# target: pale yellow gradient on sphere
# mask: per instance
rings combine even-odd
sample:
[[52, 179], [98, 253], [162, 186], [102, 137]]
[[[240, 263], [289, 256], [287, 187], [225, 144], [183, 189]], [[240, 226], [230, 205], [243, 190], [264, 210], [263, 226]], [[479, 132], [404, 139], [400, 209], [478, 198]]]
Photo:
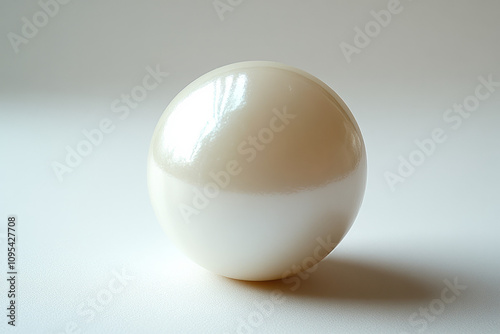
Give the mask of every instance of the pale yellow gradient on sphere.
[[303, 271], [325, 256], [338, 244], [350, 227], [356, 216], [362, 201], [366, 180], [366, 155], [363, 139], [357, 123], [348, 108], [335, 92], [317, 78], [300, 70], [279, 63], [254, 61], [228, 65], [205, 74], [182, 90], [169, 105], [160, 119], [153, 134], [148, 160], [148, 184], [153, 207], [161, 224], [171, 239], [192, 260], [209, 270], [227, 277], [246, 280], [265, 280], [278, 279], [292, 274], [299, 266]]

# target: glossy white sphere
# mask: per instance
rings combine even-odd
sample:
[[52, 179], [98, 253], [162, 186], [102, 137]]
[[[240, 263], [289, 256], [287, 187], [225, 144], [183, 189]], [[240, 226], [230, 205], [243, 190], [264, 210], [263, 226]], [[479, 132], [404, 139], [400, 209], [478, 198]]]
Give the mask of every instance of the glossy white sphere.
[[222, 67], [205, 74], [184, 88], [171, 102], [161, 117], [154, 131], [148, 158], [148, 186], [154, 210], [163, 228], [174, 243], [193, 261], [211, 271], [227, 277], [245, 280], [269, 280], [283, 278], [313, 266], [332, 251], [352, 225], [361, 204], [365, 188], [367, 170], [365, 149], [361, 133], [353, 116], [346, 105], [332, 89], [315, 77], [302, 71], [279, 63], [255, 61], [238, 63]]

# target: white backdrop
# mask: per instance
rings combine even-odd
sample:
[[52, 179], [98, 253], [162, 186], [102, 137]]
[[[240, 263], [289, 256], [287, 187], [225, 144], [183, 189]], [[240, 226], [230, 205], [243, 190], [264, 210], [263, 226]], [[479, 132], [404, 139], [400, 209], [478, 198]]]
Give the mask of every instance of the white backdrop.
[[[494, 0], [310, 1], [83, 1], [41, 0], [0, 3], [0, 221], [1, 333], [499, 333], [500, 327], [499, 195], [500, 47], [500, 2]], [[169, 101], [189, 82], [216, 67], [243, 60], [273, 60], [304, 69], [330, 85], [350, 107], [364, 135], [368, 156], [368, 185], [360, 215], [339, 247], [312, 273], [291, 284], [286, 282], [246, 283], [218, 277], [192, 263], [173, 248], [154, 217], [146, 189], [146, 156], [154, 126]], [[16, 327], [8, 325], [7, 217], [17, 215], [17, 245]], [[89, 147], [82, 143], [95, 128], [104, 134]], [[137, 95], [147, 75], [156, 80], [142, 97]], [[68, 152], [87, 149], [87, 155], [78, 159]]]

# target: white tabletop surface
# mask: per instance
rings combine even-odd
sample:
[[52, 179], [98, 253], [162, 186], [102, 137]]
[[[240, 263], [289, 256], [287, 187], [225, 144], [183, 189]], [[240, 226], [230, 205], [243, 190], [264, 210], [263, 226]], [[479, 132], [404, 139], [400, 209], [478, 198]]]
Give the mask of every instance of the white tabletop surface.
[[[246, 0], [194, 1], [3, 1], [0, 5], [0, 269], [1, 333], [438, 333], [500, 333], [499, 155], [500, 89], [500, 2], [495, 0], [391, 1], [254, 1]], [[330, 85], [350, 107], [364, 135], [368, 157], [368, 180], [364, 202], [351, 231], [314, 273], [299, 279], [298, 287], [285, 282], [245, 283], [217, 276], [192, 263], [173, 247], [154, 216], [146, 188], [146, 157], [153, 130], [165, 107], [182, 88], [200, 75], [222, 65], [245, 60], [273, 60], [304, 69]], [[17, 245], [16, 327], [7, 324], [7, 218], [17, 216]], [[83, 131], [97, 128], [104, 122], [109, 131], [90, 153], [61, 176], [54, 171], [55, 162], [64, 163], [68, 147], [74, 149], [85, 137]], [[159, 71], [158, 84], [144, 100], [118, 111], [116, 101], [139, 85], [148, 71]], [[440, 141], [428, 155], [420, 155], [416, 141], [427, 142], [437, 130]], [[420, 164], [396, 178], [401, 159], [411, 159]], [[470, 111], [455, 112], [464, 103]]]

